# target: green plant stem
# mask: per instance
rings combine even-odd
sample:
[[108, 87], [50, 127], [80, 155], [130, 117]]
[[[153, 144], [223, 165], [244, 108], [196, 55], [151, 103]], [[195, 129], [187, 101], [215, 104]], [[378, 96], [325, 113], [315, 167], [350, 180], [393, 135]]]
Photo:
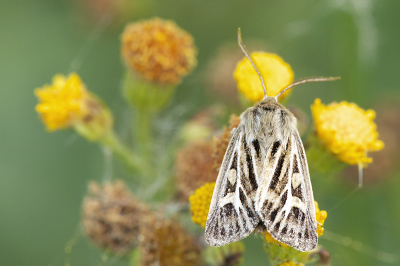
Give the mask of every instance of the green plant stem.
[[150, 110], [142, 109], [138, 109], [136, 113], [136, 118], [135, 122], [133, 126], [133, 131], [135, 139], [134, 144], [137, 148], [135, 149], [141, 157], [143, 161], [143, 165], [142, 178], [144, 182], [143, 185], [148, 185], [154, 180], [155, 176], [153, 162], [153, 154], [154, 156], [153, 147], [154, 141], [153, 137], [152, 122], [153, 114]]
[[133, 130], [135, 132], [137, 136], [136, 140], [138, 141], [137, 145], [138, 145], [140, 152], [140, 154], [144, 155], [145, 158], [148, 159], [150, 152], [151, 154], [150, 148], [151, 150], [152, 136], [151, 121], [151, 117], [150, 112], [142, 109], [137, 111], [137, 120]]
[[114, 132], [110, 132], [109, 134], [104, 137], [101, 141], [101, 143], [111, 149], [114, 154], [131, 170], [136, 171], [143, 171], [144, 163], [144, 161], [142, 157], [136, 154], [131, 151], [123, 144], [121, 142], [115, 134]]

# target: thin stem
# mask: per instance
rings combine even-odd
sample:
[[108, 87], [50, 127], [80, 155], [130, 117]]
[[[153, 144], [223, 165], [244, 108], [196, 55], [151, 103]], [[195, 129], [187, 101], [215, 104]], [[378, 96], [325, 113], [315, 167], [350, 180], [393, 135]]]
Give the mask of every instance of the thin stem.
[[141, 171], [143, 170], [144, 162], [142, 158], [136, 154], [131, 152], [124, 144], [122, 144], [114, 132], [110, 132], [107, 136], [102, 139], [102, 144], [111, 149], [112, 152], [130, 169], [136, 171]]
[[136, 123], [134, 126], [133, 131], [136, 135], [136, 140], [139, 152], [147, 163], [149, 163], [151, 152], [151, 146], [153, 138], [153, 135], [151, 121], [151, 113], [147, 110], [139, 109], [137, 113], [136, 112], [137, 116]]
[[143, 185], [149, 184], [155, 177], [153, 162], [153, 157], [154, 153], [152, 149], [153, 149], [153, 142], [154, 144], [152, 125], [152, 117], [153, 113], [151, 111], [144, 108], [139, 108], [141, 109], [137, 109], [136, 115], [136, 119], [132, 130], [134, 134], [134, 144], [137, 148], [136, 150], [138, 154], [140, 154], [142, 161], [143, 161], [142, 182], [146, 182]]

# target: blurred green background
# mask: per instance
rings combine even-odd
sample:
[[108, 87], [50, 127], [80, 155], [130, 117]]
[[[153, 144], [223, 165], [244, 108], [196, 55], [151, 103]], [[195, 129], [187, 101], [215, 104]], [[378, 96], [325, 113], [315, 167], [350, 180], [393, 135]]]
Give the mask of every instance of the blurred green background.
[[[80, 207], [89, 179], [101, 180], [104, 173], [104, 160], [101, 149], [77, 136], [71, 131], [47, 133], [34, 110], [37, 101], [33, 93], [34, 89], [50, 82], [55, 73], [68, 74], [75, 58], [82, 63], [77, 71], [90, 90], [99, 95], [111, 108], [115, 116], [118, 131], [123, 133], [126, 109], [120, 95], [120, 83], [123, 71], [119, 50], [119, 39], [125, 22], [157, 16], [175, 21], [178, 25], [192, 34], [199, 49], [198, 68], [180, 85], [173, 104], [187, 106], [186, 117], [205, 106], [220, 101], [209, 94], [204, 76], [210, 61], [216, 57], [218, 49], [225, 44], [236, 42], [238, 26], [242, 28], [244, 42], [252, 40], [261, 41], [268, 51], [276, 52], [291, 64], [297, 78], [311, 76], [341, 76], [342, 80], [334, 83], [312, 84], [295, 89], [289, 103], [299, 106], [309, 115], [309, 107], [317, 96], [325, 103], [345, 100], [355, 102], [364, 109], [400, 103], [399, 83], [400, 41], [400, 1], [374, 0], [292, 0], [270, 1], [206, 0], [202, 1], [170, 0], [135, 1], [139, 3], [130, 15], [116, 14], [110, 25], [94, 32], [96, 17], [93, 10], [85, 8], [86, 2], [97, 3], [103, 1], [3, 0], [0, 4], [0, 258], [0, 265], [63, 265], [68, 262], [72, 265], [115, 265], [124, 264], [117, 257], [104, 261], [101, 253], [79, 234]], [[312, 175], [312, 179], [315, 197], [321, 208], [329, 212], [324, 228], [331, 233], [319, 241], [332, 254], [332, 265], [400, 265], [400, 261], [390, 255], [400, 255], [400, 186], [399, 171], [393, 170], [388, 176], [375, 175], [376, 181], [355, 193], [356, 182], [347, 180], [343, 175], [334, 176]], [[258, 239], [251, 236], [244, 242], [248, 245], [244, 265], [268, 265], [268, 260]], [[70, 239], [78, 241], [69, 255], [64, 251], [65, 247]]]

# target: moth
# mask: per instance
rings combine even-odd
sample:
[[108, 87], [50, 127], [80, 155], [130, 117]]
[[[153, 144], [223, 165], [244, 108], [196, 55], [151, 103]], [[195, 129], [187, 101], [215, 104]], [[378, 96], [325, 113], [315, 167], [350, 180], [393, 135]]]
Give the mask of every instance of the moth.
[[238, 39], [239, 45], [246, 56], [250, 61], [260, 78], [264, 91], [265, 96], [262, 100], [246, 110], [240, 116], [241, 122], [231, 133], [231, 138], [223, 160], [215, 186], [207, 219], [205, 233], [206, 241], [212, 246], [220, 246], [243, 239], [255, 230], [260, 231], [267, 231], [276, 239], [303, 252], [312, 250], [317, 246], [318, 238], [313, 194], [305, 151], [296, 126], [297, 120], [291, 112], [277, 101], [278, 97], [287, 90], [301, 83], [334, 80], [338, 78], [314, 78], [301, 80], [290, 85], [274, 97], [267, 96], [266, 88], [261, 75], [242, 43], [239, 28]]

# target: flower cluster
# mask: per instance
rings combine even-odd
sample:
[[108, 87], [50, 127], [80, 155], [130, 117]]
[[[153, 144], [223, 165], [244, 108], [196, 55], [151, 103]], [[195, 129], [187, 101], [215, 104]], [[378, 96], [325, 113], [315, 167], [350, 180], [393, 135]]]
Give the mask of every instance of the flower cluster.
[[195, 223], [199, 224], [204, 227], [205, 227], [208, 214], [213, 193], [215, 185], [215, 182], [211, 183], [207, 183], [201, 187], [196, 190], [194, 194], [189, 197], [190, 206], [190, 210], [192, 215], [192, 221]]
[[[82, 223], [85, 235], [103, 250], [122, 256], [131, 256], [131, 265], [198, 265], [201, 260], [201, 250], [195, 238], [176, 220], [157, 210], [151, 210], [149, 206], [154, 206], [155, 198], [160, 195], [166, 199], [165, 193], [156, 193], [147, 200], [152, 204], [146, 204], [134, 196], [123, 181], [102, 183], [90, 182], [88, 193], [82, 203]], [[134, 145], [148, 144], [152, 131], [153, 113], [148, 110], [160, 110], [172, 97], [175, 88], [197, 63], [197, 51], [191, 35], [181, 29], [173, 21], [165, 21], [157, 18], [150, 20], [131, 24], [126, 27], [122, 37], [122, 56], [128, 68], [125, 82], [127, 89], [122, 92], [133, 105], [139, 103], [135, 107], [149, 107], [147, 108], [131, 108], [133, 114], [138, 116], [133, 125]], [[52, 84], [36, 89], [35, 93], [39, 100], [36, 110], [49, 131], [71, 128], [88, 140], [94, 141], [108, 148], [127, 166], [140, 189], [145, 189], [152, 185], [148, 180], [157, 176], [151, 165], [156, 155], [145, 146], [138, 154], [138, 148], [129, 147], [119, 140], [113, 129], [113, 117], [106, 105], [85, 86], [78, 74], [73, 73], [68, 76], [55, 75]], [[208, 158], [211, 158], [211, 147], [208, 151]], [[137, 252], [141, 253], [138, 259], [134, 256]], [[207, 168], [211, 169], [212, 159]], [[148, 112], [136, 112], [140, 109]], [[173, 150], [174, 144], [168, 149]]]
[[58, 75], [54, 76], [53, 81], [51, 85], [46, 85], [41, 88], [35, 90], [35, 94], [42, 101], [36, 107], [36, 111], [40, 114], [42, 119], [48, 130], [52, 131], [65, 128], [71, 126], [75, 120], [81, 119], [86, 115], [86, 111], [84, 107], [85, 99], [88, 98], [88, 93], [86, 88], [77, 74], [73, 73], [68, 78], [62, 75]]
[[346, 102], [336, 103], [334, 102], [326, 106], [322, 104], [320, 99], [316, 99], [314, 103], [311, 107], [317, 134], [320, 139], [332, 153], [336, 155], [340, 160], [349, 164], [360, 164], [365, 165], [372, 162], [372, 159], [367, 156], [369, 151], [378, 151], [382, 149], [384, 145], [382, 141], [378, 139], [378, 134], [376, 130], [376, 126], [373, 121], [375, 117], [375, 113], [372, 109], [366, 111], [360, 108], [356, 104]]
[[51, 85], [46, 85], [35, 90], [35, 94], [39, 98], [40, 102], [36, 107], [36, 111], [40, 114], [41, 119], [49, 131], [53, 131], [72, 127], [90, 140], [95, 140], [101, 138], [110, 131], [113, 123], [113, 119], [111, 114], [107, 107], [93, 94], [89, 92], [78, 75], [75, 72], [66, 77], [59, 74], [54, 77]]
[[167, 84], [179, 84], [183, 76], [187, 75], [197, 64], [196, 56], [197, 50], [194, 44], [192, 36], [180, 28], [172, 21], [165, 21], [158, 18], [134, 23], [127, 25], [122, 35], [122, 46], [121, 50], [123, 59], [128, 66], [147, 80], [158, 83]]
[[[127, 25], [121, 37], [121, 53], [126, 69], [121, 93], [129, 103], [132, 113], [132, 147], [123, 144], [113, 130], [113, 117], [107, 106], [85, 86], [80, 77], [75, 72], [68, 76], [56, 75], [51, 84], [34, 90], [39, 100], [36, 110], [44, 124], [49, 131], [71, 128], [88, 140], [95, 141], [111, 150], [131, 170], [136, 189], [147, 196], [141, 200], [132, 193], [124, 182], [91, 183], [82, 205], [82, 224], [86, 236], [102, 249], [123, 256], [130, 256], [130, 265], [197, 265], [202, 264], [223, 266], [239, 265], [243, 262], [244, 244], [239, 241], [220, 248], [205, 247], [203, 236], [192, 227], [190, 233], [178, 220], [191, 217], [193, 222], [205, 228], [217, 177], [234, 129], [241, 123], [240, 117], [230, 114], [229, 126], [218, 132], [213, 118], [222, 112], [220, 108], [206, 108], [194, 119], [183, 126], [178, 137], [160, 149], [156, 149], [156, 117], [171, 99], [181, 81], [197, 64], [197, 51], [192, 36], [171, 21], [155, 18]], [[335, 157], [348, 164], [366, 165], [373, 162], [367, 153], [381, 150], [385, 144], [378, 138], [378, 133], [374, 122], [375, 112], [371, 110], [364, 110], [353, 103], [344, 102], [325, 105], [317, 98], [311, 108], [315, 129], [309, 135], [306, 147], [307, 155], [313, 150], [331, 156], [326, 160], [341, 163]], [[294, 74], [290, 65], [277, 55], [264, 52], [256, 52], [250, 54], [265, 80], [268, 96], [275, 96], [293, 82]], [[308, 263], [314, 259], [313, 255], [320, 254], [320, 262], [329, 260], [329, 254], [319, 246], [312, 252], [301, 252], [276, 240], [259, 225], [256, 231], [262, 231], [265, 249], [273, 265], [288, 266], [300, 266]], [[239, 91], [241, 103], [257, 102], [265, 98], [259, 76], [245, 56], [237, 65], [233, 74]], [[318, 237], [323, 234], [327, 212], [319, 208], [318, 203], [314, 202]], [[175, 172], [164, 171], [163, 167], [170, 169], [172, 154], [176, 154]], [[280, 97], [280, 102], [290, 94], [289, 90]], [[308, 123], [304, 123], [302, 132], [307, 132]], [[309, 160], [310, 168], [315, 161]], [[186, 204], [190, 204], [190, 214]]]
[[[283, 61], [281, 57], [275, 54], [260, 52], [253, 52], [251, 55], [258, 66], [258, 68], [265, 81], [268, 96], [275, 96], [283, 89], [292, 83], [294, 74], [289, 64]], [[259, 101], [264, 97], [264, 93], [260, 79], [250, 61], [245, 57], [238, 63], [234, 73], [234, 77], [237, 82], [238, 90], [249, 100], [253, 102]], [[289, 95], [290, 90], [282, 94], [280, 98], [282, 99]]]
[[150, 212], [146, 205], [135, 199], [126, 186], [121, 180], [114, 183], [107, 183], [100, 185], [94, 181], [89, 184], [89, 192], [83, 201], [82, 212], [82, 221], [84, 230], [87, 237], [101, 247], [121, 255], [131, 251], [138, 244], [139, 234], [144, 217], [150, 214]]

